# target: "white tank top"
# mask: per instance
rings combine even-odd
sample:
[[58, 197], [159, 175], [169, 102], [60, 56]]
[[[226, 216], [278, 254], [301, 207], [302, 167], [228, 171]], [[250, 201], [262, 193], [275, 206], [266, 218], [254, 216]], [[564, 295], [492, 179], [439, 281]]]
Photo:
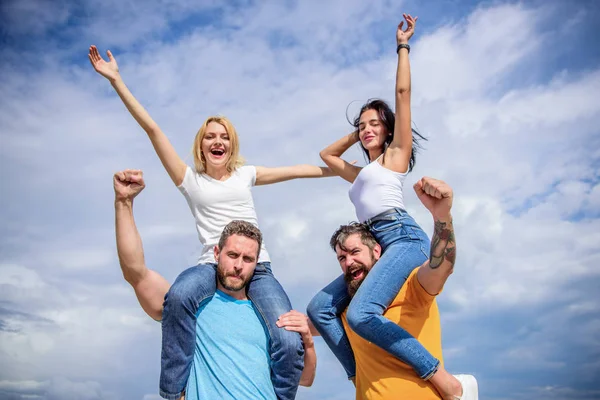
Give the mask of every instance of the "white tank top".
[[[178, 187], [186, 199], [195, 219], [198, 236], [203, 247], [197, 263], [215, 262], [213, 247], [217, 245], [224, 227], [233, 220], [243, 220], [259, 226], [251, 192], [256, 180], [256, 168], [252, 166], [243, 166], [236, 169], [227, 180], [223, 181], [216, 180], [205, 174], [199, 174], [188, 166], [182, 184]], [[258, 262], [271, 261], [263, 240]]]
[[363, 168], [360, 172], [351, 186], [349, 192], [349, 197], [355, 207], [357, 217], [360, 222], [364, 222], [369, 219], [385, 211], [395, 208], [400, 208], [404, 209], [403, 196], [403, 185], [408, 172], [404, 173], [399, 173], [384, 167], [379, 161], [380, 157]]

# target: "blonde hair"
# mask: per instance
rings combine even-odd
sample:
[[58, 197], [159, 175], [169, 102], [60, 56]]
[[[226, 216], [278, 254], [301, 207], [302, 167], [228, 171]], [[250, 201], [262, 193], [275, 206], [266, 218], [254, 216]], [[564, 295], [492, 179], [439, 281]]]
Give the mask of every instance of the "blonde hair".
[[205, 135], [208, 124], [212, 122], [216, 122], [224, 127], [229, 137], [230, 147], [230, 157], [226, 164], [227, 171], [231, 173], [237, 168], [243, 165], [244, 159], [239, 154], [239, 141], [237, 133], [233, 125], [230, 120], [223, 116], [212, 116], [207, 119], [200, 128], [194, 140], [192, 152], [193, 154], [195, 168], [198, 173], [202, 173], [206, 171], [206, 161], [202, 151], [202, 141]]

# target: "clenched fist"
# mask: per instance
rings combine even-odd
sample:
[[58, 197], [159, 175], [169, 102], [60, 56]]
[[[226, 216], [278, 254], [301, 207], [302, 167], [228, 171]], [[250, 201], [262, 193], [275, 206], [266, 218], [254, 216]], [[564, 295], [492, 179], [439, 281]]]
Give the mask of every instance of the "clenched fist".
[[440, 219], [444, 219], [450, 216], [450, 212], [453, 200], [453, 192], [451, 187], [443, 181], [427, 177], [423, 177], [414, 185], [414, 189], [418, 197], [423, 204], [431, 213], [436, 220]]
[[143, 172], [140, 170], [135, 170], [127, 169], [114, 174], [113, 181], [116, 201], [131, 201], [146, 187], [143, 179]]

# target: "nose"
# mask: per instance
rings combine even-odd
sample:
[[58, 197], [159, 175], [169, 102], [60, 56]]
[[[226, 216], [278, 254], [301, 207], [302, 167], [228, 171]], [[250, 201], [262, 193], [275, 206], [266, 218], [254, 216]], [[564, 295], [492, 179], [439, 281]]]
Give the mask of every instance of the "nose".
[[234, 263], [233, 266], [234, 269], [236, 273], [239, 273], [242, 269], [242, 262], [241, 258], [237, 258]]
[[350, 257], [346, 257], [345, 260], [345, 268], [347, 269], [354, 263], [352, 258]]

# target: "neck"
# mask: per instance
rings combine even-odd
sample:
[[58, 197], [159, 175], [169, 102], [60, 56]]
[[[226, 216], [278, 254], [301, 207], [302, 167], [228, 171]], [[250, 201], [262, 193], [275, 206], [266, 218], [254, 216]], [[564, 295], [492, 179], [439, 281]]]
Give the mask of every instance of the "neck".
[[383, 150], [381, 149], [378, 149], [374, 150], [370, 150], [369, 152], [369, 156], [370, 162], [375, 161], [382, 153], [383, 155]]
[[207, 164], [206, 168], [205, 173], [214, 179], [219, 180], [221, 180], [229, 176], [229, 173], [225, 165], [221, 166], [215, 166], [208, 164]]
[[223, 285], [219, 282], [217, 286], [217, 289], [223, 292], [229, 296], [236, 299], [237, 300], [248, 300], [245, 287], [239, 291], [235, 291], [229, 290], [223, 287]]

